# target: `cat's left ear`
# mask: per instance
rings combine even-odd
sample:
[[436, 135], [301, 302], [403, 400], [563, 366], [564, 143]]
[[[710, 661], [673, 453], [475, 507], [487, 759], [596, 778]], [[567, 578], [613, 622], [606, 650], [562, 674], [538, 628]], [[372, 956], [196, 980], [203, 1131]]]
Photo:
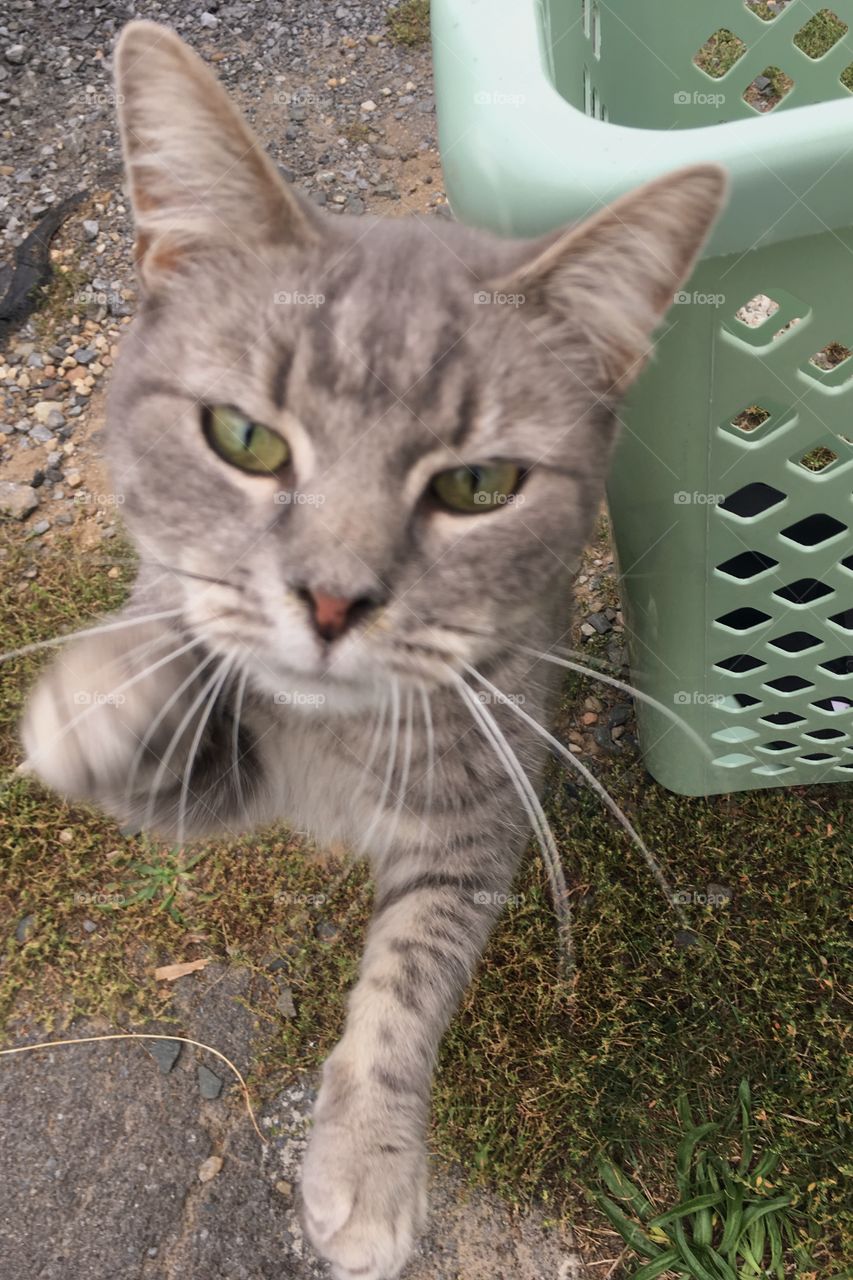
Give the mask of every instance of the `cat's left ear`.
[[304, 243], [319, 238], [317, 226], [285, 185], [254, 134], [203, 61], [167, 27], [138, 20], [125, 27], [115, 51], [115, 72], [122, 142], [136, 225], [138, 269], [144, 286], [151, 289], [183, 268], [196, 254], [238, 247], [256, 252], [265, 244]]
[[699, 165], [673, 172], [625, 195], [582, 224], [544, 238], [522, 264], [495, 286], [497, 291], [524, 296], [527, 313], [539, 319], [541, 327], [555, 330], [551, 341], [562, 346], [562, 330], [591, 350], [600, 394], [620, 397], [641, 371], [653, 348], [653, 333], [675, 300], [675, 294], [689, 276], [711, 228], [724, 203], [728, 187], [727, 173], [716, 165]]

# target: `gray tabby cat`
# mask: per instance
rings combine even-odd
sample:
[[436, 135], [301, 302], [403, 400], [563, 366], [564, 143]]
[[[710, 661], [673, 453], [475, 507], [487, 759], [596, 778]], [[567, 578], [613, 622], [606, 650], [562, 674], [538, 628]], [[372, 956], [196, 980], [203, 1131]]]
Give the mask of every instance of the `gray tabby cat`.
[[171, 840], [242, 831], [280, 818], [311, 830], [319, 841], [344, 841], [370, 858], [377, 886], [374, 915], [342, 1038], [325, 1065], [302, 1182], [306, 1229], [338, 1279], [384, 1280], [399, 1275], [423, 1222], [430, 1081], [441, 1036], [483, 950], [533, 827], [541, 830], [538, 796], [546, 749], [532, 721], [547, 723], [554, 671], [521, 649], [549, 650], [565, 633], [571, 575], [597, 511], [617, 426], [616, 406], [650, 353], [651, 335], [691, 268], [724, 197], [725, 177], [716, 167], [693, 167], [657, 181], [573, 228], [532, 241], [509, 241], [435, 219], [332, 219], [287, 187], [204, 64], [166, 28], [138, 21], [126, 28], [115, 54], [124, 151], [138, 235], [138, 265], [145, 301], [122, 350], [111, 391], [109, 445], [115, 487], [142, 563], [131, 602], [117, 620], [70, 643], [34, 688], [22, 731], [30, 766], [49, 786]]

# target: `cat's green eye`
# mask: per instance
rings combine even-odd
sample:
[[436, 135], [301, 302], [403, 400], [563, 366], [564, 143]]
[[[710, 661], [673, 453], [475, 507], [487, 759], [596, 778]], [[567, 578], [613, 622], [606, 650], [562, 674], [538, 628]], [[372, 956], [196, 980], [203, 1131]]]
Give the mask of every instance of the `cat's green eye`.
[[510, 502], [516, 494], [522, 475], [522, 470], [516, 463], [500, 461], [471, 467], [460, 467], [442, 472], [434, 477], [431, 484], [431, 492], [445, 507], [460, 513], [475, 514], [491, 510]]
[[229, 406], [213, 406], [205, 410], [203, 422], [206, 439], [212, 448], [223, 460], [244, 471], [256, 474], [274, 474], [290, 461], [290, 449], [283, 437], [263, 425], [249, 419], [238, 410]]

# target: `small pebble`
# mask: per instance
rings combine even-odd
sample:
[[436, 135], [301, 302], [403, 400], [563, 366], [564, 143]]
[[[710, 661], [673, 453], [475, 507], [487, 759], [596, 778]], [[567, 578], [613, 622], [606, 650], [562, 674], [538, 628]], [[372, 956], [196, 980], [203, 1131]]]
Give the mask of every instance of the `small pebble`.
[[199, 1089], [203, 1098], [210, 1100], [216, 1099], [221, 1092], [223, 1086], [222, 1081], [216, 1074], [203, 1065], [198, 1065], [197, 1070], [197, 1077]]
[[177, 1061], [182, 1049], [181, 1041], [169, 1039], [167, 1040], [152, 1040], [146, 1042], [146, 1046], [157, 1062], [161, 1073], [168, 1074], [172, 1069]]
[[16, 941], [20, 944], [26, 943], [34, 933], [36, 925], [36, 918], [34, 914], [29, 914], [21, 919], [16, 927], [15, 934]]
[[294, 1001], [292, 992], [289, 986], [284, 986], [281, 991], [276, 1001], [276, 1009], [285, 1017], [291, 1019], [296, 1017], [297, 1012]]
[[222, 1157], [216, 1156], [211, 1156], [202, 1163], [198, 1171], [198, 1178], [200, 1182], [207, 1183], [217, 1176], [223, 1166], [223, 1161]]

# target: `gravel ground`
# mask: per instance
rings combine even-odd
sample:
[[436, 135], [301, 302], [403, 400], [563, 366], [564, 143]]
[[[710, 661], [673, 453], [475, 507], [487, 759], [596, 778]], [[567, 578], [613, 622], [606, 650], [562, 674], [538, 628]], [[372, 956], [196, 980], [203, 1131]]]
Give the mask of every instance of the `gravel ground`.
[[[219, 1060], [185, 1043], [142, 1041], [94, 1043], [8, 1057], [0, 1071], [0, 1113], [15, 1120], [4, 1131], [0, 1152], [0, 1275], [3, 1279], [82, 1280], [322, 1280], [329, 1275], [304, 1240], [299, 1212], [298, 1176], [316, 1090], [313, 1079], [299, 1079], [270, 1101], [258, 1118], [266, 1143], [258, 1141], [230, 1072]], [[580, 1280], [585, 1274], [568, 1236], [535, 1211], [518, 1215], [486, 1193], [468, 1191], [459, 1173], [438, 1169], [432, 1179], [431, 1225], [405, 1274], [405, 1280]], [[176, 1025], [152, 1025], [147, 1031], [191, 1037], [216, 1046], [245, 1072], [265, 1033], [244, 1003], [252, 980], [248, 970], [216, 964], [175, 984]], [[117, 1029], [98, 1022], [80, 1022], [65, 1034], [71, 1038], [109, 1034]], [[33, 1043], [48, 1037], [33, 1029], [19, 1043]]]

